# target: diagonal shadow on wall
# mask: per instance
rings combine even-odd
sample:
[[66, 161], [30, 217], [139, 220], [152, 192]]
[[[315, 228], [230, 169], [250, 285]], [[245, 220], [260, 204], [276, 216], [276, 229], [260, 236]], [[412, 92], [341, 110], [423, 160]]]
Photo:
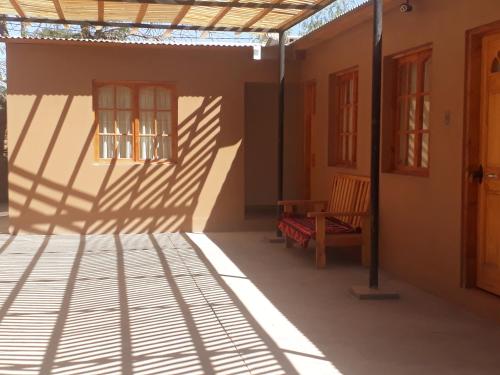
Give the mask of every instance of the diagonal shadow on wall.
[[[195, 212], [200, 203], [200, 195], [221, 144], [220, 137], [223, 112], [222, 97], [205, 97], [200, 99], [198, 107], [178, 125], [179, 149], [177, 163], [173, 165], [150, 162], [138, 163], [126, 166], [127, 172], [123, 173], [124, 166], [112, 161], [107, 165], [94, 165], [89, 158], [92, 153], [96, 123], [90, 127], [75, 160], [72, 164], [65, 182], [60, 182], [63, 172], [56, 178], [49, 178], [55, 175], [53, 169], [56, 162], [58, 143], [68, 141], [65, 127], [69, 127], [67, 119], [74, 97], [68, 96], [65, 101], [38, 165], [30, 170], [18, 161], [19, 155], [28, 152], [23, 146], [31, 131], [33, 121], [42, 99], [37, 97], [13, 148], [9, 161], [10, 184], [9, 189], [12, 194], [10, 205], [10, 230], [14, 233], [24, 232], [39, 233], [66, 232], [88, 233], [149, 232], [174, 231], [192, 229]], [[91, 167], [100, 173], [96, 176], [95, 190], [90, 192], [79, 187], [80, 172]]]

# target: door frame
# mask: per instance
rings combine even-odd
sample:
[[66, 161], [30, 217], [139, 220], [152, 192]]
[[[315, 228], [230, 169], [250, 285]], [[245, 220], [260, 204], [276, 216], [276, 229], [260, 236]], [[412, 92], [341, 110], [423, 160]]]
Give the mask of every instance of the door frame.
[[461, 287], [470, 288], [476, 287], [478, 250], [477, 245], [478, 237], [479, 203], [479, 185], [472, 180], [471, 173], [478, 169], [481, 161], [480, 156], [481, 99], [482, 77], [482, 41], [485, 36], [492, 34], [500, 33], [500, 21], [475, 28], [466, 32], [466, 57], [464, 123], [463, 146], [462, 181], [462, 198], [461, 259]]
[[[303, 83], [303, 140], [304, 166], [305, 170], [304, 172], [305, 176], [304, 183], [304, 199], [311, 199], [312, 181], [312, 172], [313, 164], [315, 164], [315, 158], [312, 145], [312, 121], [316, 114], [317, 86], [316, 80], [312, 79]], [[312, 98], [308, 96], [310, 95], [309, 90], [312, 86]], [[308, 116], [310, 116], [310, 120], [308, 125]]]

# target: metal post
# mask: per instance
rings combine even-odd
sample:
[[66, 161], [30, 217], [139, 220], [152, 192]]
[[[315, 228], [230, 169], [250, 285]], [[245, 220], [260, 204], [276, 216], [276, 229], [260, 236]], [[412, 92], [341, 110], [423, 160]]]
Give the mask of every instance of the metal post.
[[373, 0], [374, 12], [373, 37], [372, 93], [372, 116], [371, 139], [371, 189], [370, 193], [371, 209], [371, 259], [369, 283], [370, 288], [377, 289], [379, 285], [379, 186], [380, 164], [380, 130], [381, 108], [382, 59], [382, 39], [383, 25], [382, 21], [383, 15], [383, 0]]
[[[284, 107], [285, 85], [285, 36], [283, 32], [279, 32], [279, 56], [278, 60], [279, 64], [279, 91], [278, 114], [278, 128], [277, 151], [278, 152], [277, 159], [277, 192], [278, 200], [283, 200], [283, 167], [284, 157], [283, 153], [284, 147]], [[281, 207], [277, 205], [277, 218], [279, 219], [281, 212]], [[277, 229], [276, 235], [279, 237], [283, 237], [281, 231]]]

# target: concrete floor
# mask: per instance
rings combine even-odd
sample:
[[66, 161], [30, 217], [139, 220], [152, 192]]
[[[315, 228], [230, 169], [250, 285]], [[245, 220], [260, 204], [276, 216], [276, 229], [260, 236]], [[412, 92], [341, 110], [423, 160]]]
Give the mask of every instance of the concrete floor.
[[348, 293], [350, 285], [365, 284], [367, 271], [335, 252], [330, 254], [327, 270], [317, 271], [313, 265], [313, 253], [302, 249], [285, 249], [283, 245], [267, 243], [265, 232], [244, 233], [75, 236], [0, 236], [0, 374], [307, 374], [500, 374], [500, 326], [479, 318], [410, 286], [382, 276], [382, 284], [399, 289], [403, 298], [399, 301], [358, 301]]

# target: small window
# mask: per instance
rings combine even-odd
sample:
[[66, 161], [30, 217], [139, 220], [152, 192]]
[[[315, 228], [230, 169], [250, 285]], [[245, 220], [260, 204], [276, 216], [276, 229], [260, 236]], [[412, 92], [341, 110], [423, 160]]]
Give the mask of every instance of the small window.
[[429, 167], [429, 148], [430, 140], [431, 72], [432, 56], [431, 49], [396, 58], [396, 83], [394, 133], [394, 140], [393, 151], [394, 169], [401, 172], [427, 174]]
[[176, 106], [173, 88], [165, 85], [146, 85], [130, 83], [124, 84], [112, 84], [96, 84], [94, 101], [96, 105], [97, 137], [97, 154], [99, 159], [106, 160], [114, 159], [140, 161], [171, 161], [175, 160], [176, 136], [174, 123]]
[[358, 79], [358, 72], [355, 68], [348, 71], [330, 75], [330, 127], [329, 131], [330, 135], [328, 151], [329, 155], [329, 165], [335, 166], [356, 167], [357, 141]]

